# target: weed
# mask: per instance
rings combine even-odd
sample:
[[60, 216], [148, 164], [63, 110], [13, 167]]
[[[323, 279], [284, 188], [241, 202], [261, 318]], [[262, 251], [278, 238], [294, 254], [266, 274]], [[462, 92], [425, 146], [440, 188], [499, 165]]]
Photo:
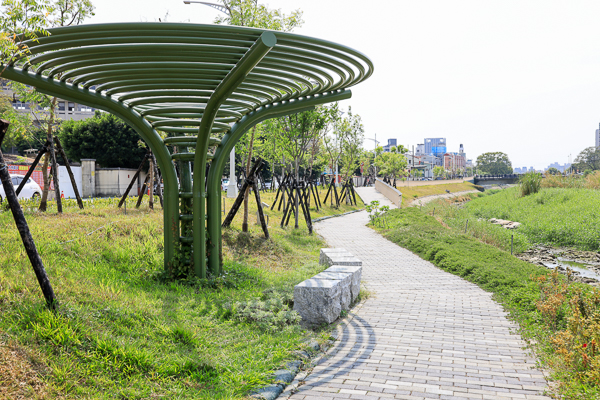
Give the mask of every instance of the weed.
[[540, 190], [542, 179], [542, 175], [536, 172], [528, 172], [520, 177], [519, 181], [519, 185], [521, 193], [521, 196], [525, 196], [536, 193]]

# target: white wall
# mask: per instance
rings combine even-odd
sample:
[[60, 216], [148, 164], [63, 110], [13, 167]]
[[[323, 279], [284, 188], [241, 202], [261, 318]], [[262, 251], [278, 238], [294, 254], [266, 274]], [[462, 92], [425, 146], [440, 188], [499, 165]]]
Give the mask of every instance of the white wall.
[[[66, 166], [59, 166], [59, 181], [61, 193], [61, 196], [64, 195], [64, 198], [69, 198], [76, 199], [75, 195], [70, 178], [68, 174]], [[82, 194], [82, 171], [81, 167], [71, 167], [75, 179], [76, 185], [80, 195]]]

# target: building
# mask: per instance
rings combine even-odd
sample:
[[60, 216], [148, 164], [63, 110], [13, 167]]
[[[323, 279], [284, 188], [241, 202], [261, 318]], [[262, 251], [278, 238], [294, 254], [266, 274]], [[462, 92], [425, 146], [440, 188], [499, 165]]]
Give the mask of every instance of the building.
[[[595, 147], [600, 147], [600, 129], [596, 129], [595, 134]], [[600, 123], [599, 126], [600, 128]]]
[[466, 165], [466, 159], [462, 154], [458, 153], [445, 153], [443, 156], [443, 163], [444, 169], [448, 171], [455, 172], [461, 170], [464, 172]]
[[384, 146], [383, 147], [383, 151], [386, 152], [390, 152], [392, 147], [396, 147], [397, 145], [397, 139], [388, 139], [388, 144]]
[[417, 144], [417, 146], [415, 150], [415, 155], [420, 156], [424, 155], [425, 153], [425, 149], [424, 144]]
[[405, 155], [407, 159], [407, 169], [410, 174], [414, 168], [423, 171], [423, 178], [433, 178], [433, 168], [438, 165], [441, 165], [441, 159], [430, 155], [421, 155], [419, 156], [408, 153]]
[[424, 143], [424, 153], [433, 155], [437, 157], [442, 157], [447, 151], [446, 143], [446, 138], [425, 138]]
[[567, 163], [566, 163], [562, 165], [556, 162], [555, 162], [551, 164], [545, 169], [547, 170], [551, 168], [555, 168], [561, 172], [564, 172], [570, 168], [571, 164]]
[[[64, 120], [81, 120], [93, 117], [95, 110], [94, 108], [73, 102], [66, 101], [58, 98], [57, 105], [57, 118]], [[14, 92], [10, 87], [8, 81], [4, 79], [0, 79], [1, 83], [2, 94], [9, 96], [12, 100], [12, 104], [13, 108], [21, 113], [30, 113], [32, 105], [19, 100]], [[43, 110], [38, 105], [38, 112]]]

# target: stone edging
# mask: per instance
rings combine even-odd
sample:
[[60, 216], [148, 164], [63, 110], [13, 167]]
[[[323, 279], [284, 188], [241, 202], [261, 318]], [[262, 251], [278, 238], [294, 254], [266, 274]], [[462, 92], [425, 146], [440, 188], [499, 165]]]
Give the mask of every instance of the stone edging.
[[362, 211], [365, 209], [363, 208], [360, 209], [351, 211], [345, 213], [328, 216], [312, 219], [312, 223], [319, 222], [327, 219], [344, 216], [350, 214]]

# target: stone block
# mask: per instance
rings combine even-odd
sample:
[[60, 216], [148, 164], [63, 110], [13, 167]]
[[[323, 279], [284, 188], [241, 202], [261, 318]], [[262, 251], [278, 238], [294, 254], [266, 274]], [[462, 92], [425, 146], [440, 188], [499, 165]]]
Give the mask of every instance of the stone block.
[[294, 310], [298, 312], [302, 318], [302, 322], [308, 325], [319, 325], [323, 323], [330, 324], [338, 318], [341, 312], [341, 280], [336, 280], [314, 279], [311, 278], [304, 281], [294, 287]]
[[330, 266], [335, 265], [358, 266], [362, 266], [362, 261], [354, 256], [350, 255], [337, 253], [331, 254], [326, 254], [326, 262], [323, 264]]
[[352, 301], [351, 287], [352, 281], [352, 274], [347, 272], [330, 272], [324, 271], [312, 277], [311, 279], [340, 280], [340, 292], [341, 290], [340, 298], [341, 310], [348, 310]]
[[352, 255], [345, 249], [343, 248], [321, 248], [320, 253], [319, 264], [324, 265], [329, 265], [328, 262], [328, 255], [337, 254], [344, 254], [350, 256]]
[[335, 272], [348, 273], [352, 274], [351, 283], [350, 290], [351, 288], [352, 301], [356, 300], [360, 291], [360, 286], [362, 274], [362, 266], [351, 266], [337, 265], [333, 265], [323, 272]]

